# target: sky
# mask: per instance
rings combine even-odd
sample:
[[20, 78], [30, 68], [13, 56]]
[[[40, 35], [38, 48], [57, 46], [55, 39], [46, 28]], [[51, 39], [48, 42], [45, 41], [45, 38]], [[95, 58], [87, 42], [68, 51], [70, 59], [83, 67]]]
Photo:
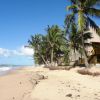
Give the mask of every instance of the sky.
[[[25, 45], [29, 45], [28, 44], [27, 42], [29, 38], [30, 40], [30, 36], [35, 34], [38, 33], [44, 34], [46, 33], [45, 30], [47, 26], [48, 25], [52, 25], [56, 24], [62, 27], [63, 27], [64, 23], [64, 20], [67, 13], [66, 6], [69, 5], [69, 0], [0, 0], [0, 64], [9, 64], [30, 65], [34, 64], [34, 62], [32, 56], [34, 52], [30, 49], [28, 48], [24, 48]], [[100, 21], [95, 19], [98, 25], [99, 24], [100, 26]]]
[[40, 33], [45, 34], [45, 30], [47, 26], [48, 25], [59, 24], [57, 25], [63, 26], [64, 24], [64, 20], [66, 13], [66, 0], [0, 0], [0, 64], [10, 64], [29, 65], [34, 64], [33, 57], [32, 59], [33, 50], [27, 49], [29, 48], [24, 48], [24, 45], [28, 45], [27, 41], [30, 39], [30, 36], [36, 34], [36, 33]]

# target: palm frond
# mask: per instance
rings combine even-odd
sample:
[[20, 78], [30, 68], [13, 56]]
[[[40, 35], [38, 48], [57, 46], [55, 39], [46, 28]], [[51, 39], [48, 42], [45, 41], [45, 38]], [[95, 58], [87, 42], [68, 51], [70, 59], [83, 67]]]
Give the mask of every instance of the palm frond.
[[96, 17], [100, 18], [100, 9], [92, 8], [87, 8], [86, 10], [86, 14]]
[[68, 15], [67, 15], [65, 19], [66, 31], [66, 33], [69, 33], [69, 29], [71, 25], [75, 20], [75, 14], [73, 13]]
[[70, 10], [75, 10], [77, 8], [77, 4], [76, 6], [75, 4], [71, 6], [67, 6], [67, 10], [69, 11]]
[[83, 34], [84, 40], [91, 39], [92, 37], [93, 39], [92, 34], [91, 32], [87, 32]]
[[96, 30], [97, 34], [100, 35], [100, 29], [96, 24], [91, 18], [87, 17], [87, 21], [89, 22], [90, 27], [91, 27]]
[[78, 0], [70, 0], [71, 2], [71, 4], [77, 4], [78, 2]]
[[99, 3], [100, 3], [100, 0], [86, 0], [86, 2], [84, 4], [85, 7], [92, 7]]

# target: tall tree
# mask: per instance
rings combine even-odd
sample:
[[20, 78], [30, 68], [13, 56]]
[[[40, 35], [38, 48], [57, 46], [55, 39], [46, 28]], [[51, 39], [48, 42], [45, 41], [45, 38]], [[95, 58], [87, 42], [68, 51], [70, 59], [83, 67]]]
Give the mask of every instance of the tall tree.
[[31, 36], [31, 39], [27, 42], [29, 43], [29, 47], [33, 48], [35, 52], [34, 54], [34, 58], [37, 63], [39, 64], [43, 64], [43, 63], [47, 66], [49, 65], [54, 66], [55, 63], [58, 62], [58, 58], [65, 54], [67, 55], [68, 53], [68, 49], [66, 45], [67, 45], [66, 37], [65, 32], [60, 29], [59, 26], [55, 25], [51, 26], [52, 27], [48, 26], [46, 32], [47, 30], [47, 34], [45, 35], [38, 34]]
[[34, 49], [35, 53], [34, 54], [35, 61], [38, 63], [43, 63], [47, 65], [47, 63], [44, 56], [43, 51], [44, 46], [43, 42], [44, 44], [43, 39], [43, 35], [39, 34], [35, 34], [37, 35], [31, 36], [31, 39], [29, 41], [28, 39], [29, 47]]
[[84, 42], [84, 38], [83, 36], [85, 31], [87, 30], [88, 26], [90, 26], [94, 28], [100, 36], [100, 32], [99, 28], [91, 18], [91, 16], [100, 18], [100, 9], [97, 9], [97, 6], [100, 5], [100, 0], [70, 0], [71, 4], [71, 5], [66, 8], [72, 12], [69, 16], [67, 16], [69, 19], [68, 23], [67, 21], [66, 24], [68, 29], [70, 25], [69, 24], [70, 22], [69, 21], [71, 21], [73, 21], [74, 19], [75, 23], [77, 23], [78, 34], [82, 35], [81, 36], [81, 41], [83, 48], [83, 53], [82, 51], [84, 58], [85, 62], [85, 66], [87, 67], [89, 66], [88, 61], [86, 54]]
[[54, 63], [54, 57], [55, 59], [58, 54], [59, 52], [59, 56], [62, 51], [61, 49], [64, 47], [67, 47], [65, 46], [66, 44], [65, 35], [63, 31], [56, 25], [54, 25], [50, 27], [48, 25], [47, 32], [47, 41], [49, 45], [50, 49], [50, 52], [51, 56], [50, 54], [51, 60], [50, 58], [51, 64]]

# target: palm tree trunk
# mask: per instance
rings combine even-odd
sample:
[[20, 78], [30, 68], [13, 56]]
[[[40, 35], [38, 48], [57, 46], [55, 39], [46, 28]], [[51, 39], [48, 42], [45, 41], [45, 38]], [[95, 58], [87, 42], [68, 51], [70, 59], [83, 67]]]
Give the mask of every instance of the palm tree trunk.
[[83, 31], [82, 33], [82, 42], [83, 50], [82, 48], [83, 53], [84, 61], [86, 67], [89, 67], [88, 59], [86, 55], [84, 42]]
[[47, 63], [43, 56], [39, 53], [38, 53], [41, 58], [43, 61], [46, 66], [47, 64]]
[[51, 48], [51, 65], [53, 65], [53, 48]]
[[77, 60], [76, 57], [76, 50], [74, 48], [74, 51], [75, 61]]
[[46, 66], [47, 66], [47, 63], [44, 57], [43, 58], [43, 54], [42, 56], [41, 54], [38, 47], [37, 47], [36, 51], [37, 50], [39, 55]]

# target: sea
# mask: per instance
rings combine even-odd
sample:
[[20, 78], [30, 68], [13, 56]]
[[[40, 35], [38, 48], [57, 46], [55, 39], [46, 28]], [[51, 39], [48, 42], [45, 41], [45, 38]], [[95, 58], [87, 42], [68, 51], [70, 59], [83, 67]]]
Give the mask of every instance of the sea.
[[4, 75], [8, 73], [12, 70], [15, 70], [21, 68], [32, 66], [33, 65], [10, 65], [2, 64], [4, 65], [0, 65], [0, 76]]

